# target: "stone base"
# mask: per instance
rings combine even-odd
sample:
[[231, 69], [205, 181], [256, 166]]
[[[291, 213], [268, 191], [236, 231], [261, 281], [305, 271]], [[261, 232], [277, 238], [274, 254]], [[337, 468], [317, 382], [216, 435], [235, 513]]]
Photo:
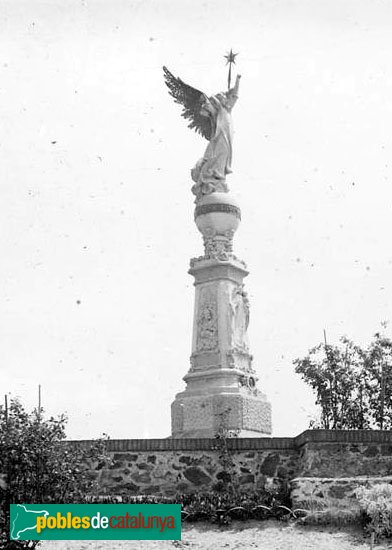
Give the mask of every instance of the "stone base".
[[314, 477], [299, 477], [290, 481], [291, 497], [293, 504], [293, 508], [300, 508], [314, 511], [331, 511], [337, 513], [343, 510], [359, 511], [360, 506], [356, 494], [356, 490], [361, 487], [371, 488], [376, 485], [383, 484], [392, 484], [392, 476], [357, 476], [355, 477], [328, 478]]
[[186, 391], [177, 395], [175, 400], [172, 404], [172, 438], [214, 438], [221, 427], [237, 433], [239, 437], [258, 437], [271, 434], [271, 405], [266, 399], [265, 395], [258, 391], [251, 393], [245, 389], [235, 392], [226, 392], [211, 394], [195, 395]]

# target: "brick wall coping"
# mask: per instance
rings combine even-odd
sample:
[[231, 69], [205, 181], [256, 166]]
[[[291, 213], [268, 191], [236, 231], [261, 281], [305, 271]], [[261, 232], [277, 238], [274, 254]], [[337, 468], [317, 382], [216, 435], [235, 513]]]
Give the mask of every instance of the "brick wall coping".
[[[214, 438], [197, 438], [171, 439], [118, 439], [108, 440], [107, 445], [107, 450], [113, 452], [137, 452], [170, 451], [208, 451], [216, 449], [217, 443]], [[242, 450], [247, 451], [263, 449], [290, 449], [295, 450], [294, 442], [293, 438], [232, 438], [228, 440], [228, 447], [233, 450]], [[68, 444], [87, 446], [94, 442], [91, 440], [82, 440], [78, 441], [67, 441]]]
[[[239, 438], [232, 438], [228, 440], [228, 447], [233, 450], [245, 451], [260, 450], [296, 450], [308, 442], [321, 443], [353, 443], [376, 444], [385, 443], [392, 444], [392, 431], [352, 430], [306, 430], [295, 438], [285, 437]], [[113, 452], [120, 452], [129, 451], [133, 452], [174, 451], [207, 451], [216, 449], [216, 440], [207, 438], [179, 439], [165, 438], [167, 439], [115, 439], [107, 441], [107, 450]], [[91, 444], [93, 440], [80, 440], [76, 441], [67, 441], [68, 444], [87, 446]]]
[[327, 443], [341, 443], [376, 444], [387, 443], [392, 444], [392, 431], [370, 430], [306, 430], [296, 437], [294, 439], [296, 447], [300, 447], [306, 443], [312, 442]]

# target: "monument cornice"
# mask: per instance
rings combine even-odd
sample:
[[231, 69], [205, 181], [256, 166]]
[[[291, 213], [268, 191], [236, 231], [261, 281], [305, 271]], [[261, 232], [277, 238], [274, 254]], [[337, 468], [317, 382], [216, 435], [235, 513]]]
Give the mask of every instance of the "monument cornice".
[[242, 265], [235, 261], [231, 260], [224, 261], [210, 260], [204, 260], [198, 265], [191, 267], [187, 272], [195, 277], [195, 285], [206, 282], [224, 279], [237, 283], [240, 277], [241, 280], [249, 274], [249, 271], [245, 269]]

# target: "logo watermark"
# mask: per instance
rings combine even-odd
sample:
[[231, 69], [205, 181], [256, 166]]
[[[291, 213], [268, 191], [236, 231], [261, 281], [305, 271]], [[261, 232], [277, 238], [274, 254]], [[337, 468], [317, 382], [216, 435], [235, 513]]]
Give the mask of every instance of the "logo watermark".
[[181, 540], [181, 505], [176, 504], [31, 504], [11, 504], [10, 509], [10, 539], [15, 540], [160, 540]]

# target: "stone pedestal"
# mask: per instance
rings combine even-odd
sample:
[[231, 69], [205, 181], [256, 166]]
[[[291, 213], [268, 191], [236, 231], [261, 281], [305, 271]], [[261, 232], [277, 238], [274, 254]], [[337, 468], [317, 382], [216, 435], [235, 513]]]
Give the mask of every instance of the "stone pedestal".
[[265, 396], [257, 387], [257, 378], [253, 368], [247, 335], [249, 320], [249, 305], [247, 295], [244, 289], [243, 280], [248, 274], [245, 264], [233, 255], [232, 240], [240, 221], [240, 209], [229, 194], [216, 192], [202, 198], [196, 206], [195, 215], [196, 225], [203, 235], [205, 250], [205, 256], [191, 260], [189, 273], [195, 277], [195, 302], [191, 366], [184, 379], [187, 385], [185, 391], [177, 394], [172, 406], [172, 437], [181, 438], [214, 437], [220, 428], [235, 431], [240, 437], [257, 437], [271, 433], [271, 407]]

